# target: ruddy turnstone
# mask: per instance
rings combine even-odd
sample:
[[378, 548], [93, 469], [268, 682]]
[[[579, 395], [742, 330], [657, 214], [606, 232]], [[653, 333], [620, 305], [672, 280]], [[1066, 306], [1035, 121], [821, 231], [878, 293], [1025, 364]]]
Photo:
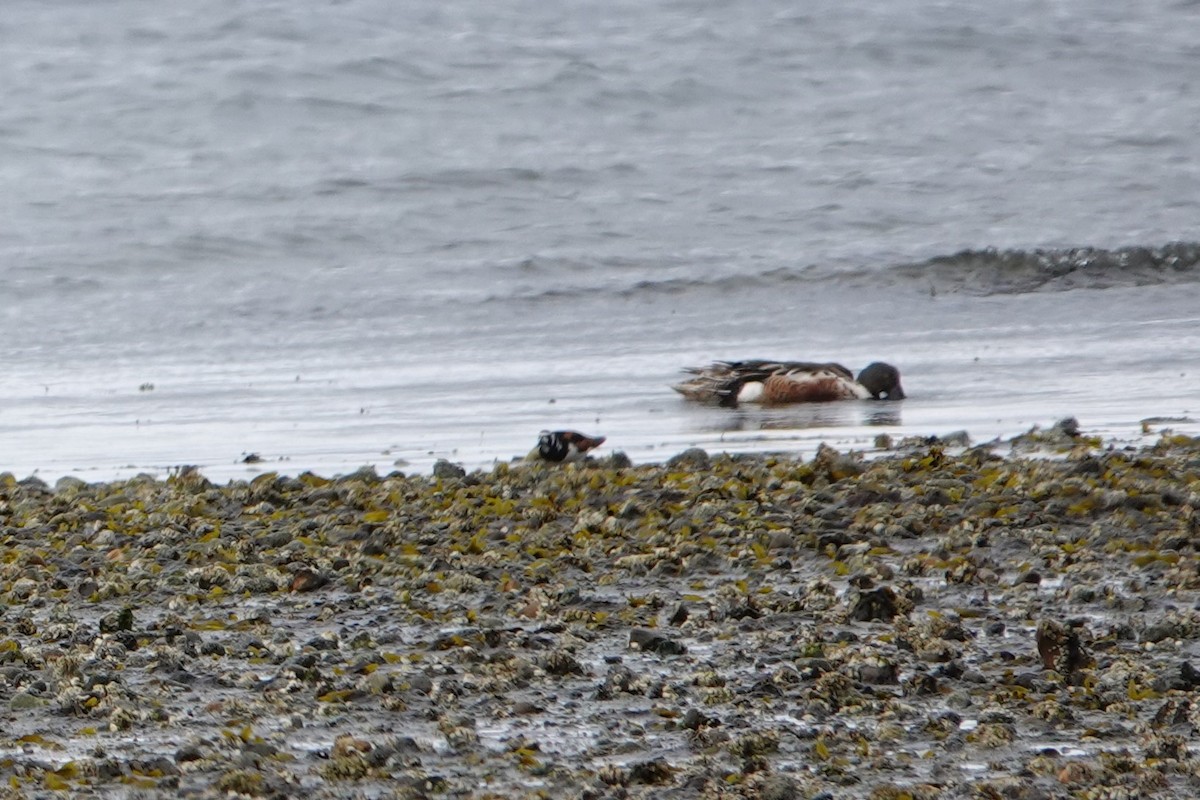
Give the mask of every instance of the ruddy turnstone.
[[542, 431], [539, 435], [537, 447], [530, 453], [530, 457], [556, 463], [580, 461], [584, 459], [588, 451], [597, 447], [605, 442], [606, 436], [588, 436], [575, 431], [564, 430], [562, 431]]

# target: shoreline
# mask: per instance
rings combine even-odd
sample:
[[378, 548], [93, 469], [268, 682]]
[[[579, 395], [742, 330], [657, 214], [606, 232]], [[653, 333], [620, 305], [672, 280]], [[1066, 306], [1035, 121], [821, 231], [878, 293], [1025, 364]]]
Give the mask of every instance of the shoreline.
[[[1045, 426], [1035, 424], [1015, 434], [999, 434], [981, 442], [965, 428], [932, 435], [905, 431], [872, 432], [870, 428], [855, 429], [857, 435], [807, 436], [795, 439], [704, 439], [692, 444], [686, 439], [630, 449], [606, 447], [607, 453], [589, 456], [589, 462], [611, 465], [658, 466], [687, 449], [706, 449], [709, 453], [743, 458], [770, 457], [798, 459], [812, 458], [819, 450], [831, 447], [870, 459], [895, 457], [909, 450], [939, 443], [957, 453], [969, 448], [986, 448], [1001, 456], [1032, 453], [1030, 445], [1069, 421], [1080, 436], [1097, 449], [1137, 449], [1149, 446], [1163, 435], [1200, 435], [1200, 427], [1194, 418], [1185, 416], [1149, 416], [1124, 429], [1102, 428], [1082, 430], [1071, 416]], [[196, 471], [212, 482], [250, 482], [267, 473], [294, 477], [310, 473], [332, 481], [355, 474], [375, 474], [381, 477], [430, 475], [438, 464], [449, 464], [468, 473], [488, 473], [503, 464], [513, 467], [524, 463], [526, 457], [520, 454], [483, 461], [431, 450], [418, 460], [397, 459], [385, 464], [371, 457], [358, 461], [342, 460], [342, 466], [308, 464], [312, 459], [300, 455], [295, 462], [290, 456], [266, 457], [255, 451], [243, 452], [238, 459], [228, 462], [161, 464], [46, 469], [34, 468], [17, 471], [0, 469], [0, 473], [52, 488], [60, 482], [92, 484], [116, 483], [138, 479], [167, 480], [183, 471]], [[93, 477], [88, 473], [99, 473], [104, 477]]]
[[1176, 796], [1200, 779], [1200, 758], [1189, 745], [1200, 681], [1200, 439], [1168, 433], [1148, 447], [1111, 451], [1062, 425], [1018, 437], [1015, 455], [929, 443], [872, 459], [823, 447], [812, 459], [683, 452], [659, 465], [622, 466], [613, 455], [577, 466], [499, 464], [490, 471], [383, 477], [363, 471], [334, 478], [266, 474], [218, 487], [196, 472], [104, 483], [63, 480], [55, 490], [0, 474], [0, 704], [8, 733], [0, 738], [0, 772], [18, 796], [68, 789], [79, 796], [131, 796], [154, 789], [189, 796], [446, 796], [884, 798], [972, 791], [994, 797]]

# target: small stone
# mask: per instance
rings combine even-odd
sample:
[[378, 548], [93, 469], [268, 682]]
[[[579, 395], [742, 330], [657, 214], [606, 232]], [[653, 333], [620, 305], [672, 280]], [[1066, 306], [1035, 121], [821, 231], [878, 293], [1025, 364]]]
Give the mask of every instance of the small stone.
[[837, 481], [862, 474], [866, 468], [863, 464], [852, 457], [841, 453], [828, 445], [821, 442], [811, 463], [814, 468], [827, 476], [832, 481]]
[[453, 463], [445, 459], [438, 459], [435, 463], [432, 470], [433, 477], [441, 480], [456, 479], [460, 479], [466, 477], [466, 470], [459, 464]]
[[[1084, 629], [1082, 623], [1075, 621], [1065, 625], [1054, 620], [1044, 619], [1038, 622], [1035, 636], [1037, 648], [1045, 669], [1054, 670], [1066, 675], [1093, 664], [1093, 659], [1086, 649], [1081, 633]], [[1065, 655], [1060, 664], [1059, 655]]]
[[545, 710], [544, 707], [532, 702], [523, 700], [513, 703], [512, 712], [517, 715], [528, 715], [541, 713]]
[[390, 742], [385, 741], [380, 743], [376, 743], [369, 752], [365, 754], [365, 758], [369, 766], [373, 768], [383, 768], [390, 758], [397, 753], [394, 744]]
[[1198, 670], [1189, 662], [1183, 662], [1180, 667], [1180, 676], [1189, 691], [1200, 686], [1200, 670]]
[[629, 647], [646, 652], [653, 652], [662, 655], [679, 655], [687, 652], [686, 647], [680, 643], [667, 638], [649, 629], [635, 629], [630, 632]]
[[305, 642], [305, 647], [312, 648], [319, 651], [333, 650], [337, 650], [340, 645], [339, 640], [335, 634], [327, 632], [319, 636], [314, 637]]
[[385, 556], [391, 549], [385, 538], [378, 536], [373, 536], [362, 543], [361, 550], [362, 554], [368, 556]]
[[628, 455], [622, 451], [614, 451], [607, 458], [600, 460], [600, 466], [609, 469], [625, 469], [630, 468], [634, 465]]
[[859, 621], [890, 621], [899, 613], [897, 598], [894, 591], [889, 587], [881, 587], [872, 590], [861, 592], [850, 613], [850, 618]]
[[667, 460], [666, 467], [674, 469], [684, 469], [694, 471], [702, 471], [710, 469], [710, 459], [705, 449], [694, 447], [685, 450]]
[[106, 615], [101, 618], [99, 624], [99, 629], [101, 633], [111, 633], [119, 631], [129, 631], [133, 628], [134, 620], [132, 608], [126, 607]]
[[76, 493], [87, 488], [88, 484], [84, 481], [76, 477], [70, 476], [63, 476], [55, 483], [54, 490], [56, 494], [63, 494]]
[[294, 574], [290, 589], [294, 592], [307, 592], [316, 590], [328, 584], [330, 580], [322, 575], [309, 569], [301, 569]]
[[1039, 676], [1037, 673], [1025, 671], [1014, 675], [1011, 680], [1011, 684], [1027, 689], [1033, 689], [1039, 682]]
[[175, 753], [174, 758], [176, 763], [183, 763], [195, 761], [204, 758], [204, 754], [200, 747], [194, 744], [190, 744], [180, 747]]
[[226, 655], [226, 649], [224, 645], [219, 642], [213, 641], [206, 641], [201, 644], [199, 652], [203, 655], [218, 656], [218, 657]]
[[1157, 643], [1174, 637], [1176, 631], [1174, 626], [1168, 623], [1155, 623], [1146, 627], [1141, 637], [1142, 641]]
[[18, 485], [27, 490], [38, 492], [48, 492], [49, 488], [48, 484], [38, 476], [30, 476], [19, 481]]
[[45, 704], [45, 701], [27, 692], [17, 692], [11, 698], [9, 702], [10, 709], [14, 711], [28, 710], [40, 707]]
[[542, 662], [543, 669], [550, 674], [560, 676], [571, 674], [583, 674], [584, 670], [580, 662], [567, 653], [560, 651], [556, 651], [547, 655]]
[[969, 447], [971, 443], [971, 439], [967, 431], [963, 430], [959, 430], [941, 436], [939, 439], [943, 445], [951, 447]]
[[356, 754], [369, 753], [372, 749], [372, 745], [365, 740], [349, 735], [342, 735], [337, 737], [330, 751], [330, 758], [342, 758]]
[[336, 481], [340, 483], [356, 483], [360, 482], [372, 485], [379, 483], [381, 480], [373, 465], [364, 465], [350, 473], [336, 477]]
[[365, 680], [366, 688], [373, 694], [387, 694], [391, 692], [395, 686], [391, 675], [377, 670], [369, 675]]
[[1056, 422], [1051, 428], [1051, 432], [1070, 438], [1077, 438], [1080, 434], [1080, 427], [1076, 418], [1072, 417], [1067, 417]]
[[937, 695], [940, 690], [940, 685], [936, 676], [928, 673], [915, 673], [906, 683], [906, 692], [915, 696], [930, 696]]
[[1022, 574], [1015, 580], [1014, 585], [1027, 584], [1039, 585], [1042, 580], [1041, 574], [1036, 570], [1031, 569]]
[[1156, 728], [1165, 728], [1188, 724], [1189, 715], [1193, 708], [1191, 701], [1186, 699], [1169, 698], [1162, 704], [1152, 719], [1152, 725]]
[[669, 783], [672, 778], [674, 770], [665, 759], [658, 758], [651, 761], [636, 763], [630, 767], [628, 775], [629, 783], [648, 784], [654, 785]]
[[408, 682], [412, 690], [422, 694], [430, 694], [433, 690], [433, 682], [431, 678], [424, 674], [418, 674], [410, 678]]
[[894, 664], [863, 664], [858, 669], [858, 678], [864, 683], [876, 685], [898, 684], [898, 667]]
[[776, 774], [768, 776], [758, 787], [757, 796], [764, 800], [793, 800], [804, 796], [799, 783], [789, 776]]
[[130, 763], [130, 768], [135, 771], [143, 774], [178, 775], [180, 771], [176, 764], [177, 762], [165, 756], [157, 756], [144, 760], [135, 760]]

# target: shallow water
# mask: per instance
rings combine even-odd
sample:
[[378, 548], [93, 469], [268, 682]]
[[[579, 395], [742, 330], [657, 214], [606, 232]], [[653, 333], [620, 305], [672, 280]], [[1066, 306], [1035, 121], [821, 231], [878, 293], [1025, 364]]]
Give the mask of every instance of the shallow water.
[[[1069, 258], [1015, 255], [1019, 270], [954, 255], [963, 248], [1116, 247], [1197, 240], [1200, 106], [1193, 77], [1197, 4], [1026, 3], [983, 11], [968, 3], [759, 4], [749, 10], [697, 2], [547, 7], [510, 0], [477, 9], [353, 0], [329, 8], [119, 3], [102, 14], [86, 3], [12, 3], [0, 25], [8, 56], [0, 70], [13, 95], [0, 111], [6, 225], [0, 233], [0, 466], [19, 475], [110, 477], [195, 463], [216, 479], [279, 470], [426, 469], [439, 456], [477, 467], [527, 452], [541, 428], [570, 427], [601, 434], [636, 460], [656, 459], [690, 445], [729, 450], [869, 446], [876, 433], [928, 435], [965, 429], [981, 441], [1075, 414], [1086, 431], [1134, 440], [1145, 417], [1189, 417], [1170, 426], [1195, 432], [1197, 360], [1196, 259], [1056, 272]], [[876, 358], [899, 365], [910, 400], [885, 406], [858, 403], [769, 411], [690, 408], [666, 388], [685, 365], [744, 357], [837, 360], [855, 369]]]
[[[668, 343], [630, 336], [617, 352], [605, 352], [605, 341], [563, 342], [531, 332], [518, 350], [522, 320], [436, 370], [420, 353], [404, 358], [384, 358], [385, 344], [347, 350], [313, 339], [293, 358], [278, 364], [261, 355], [242, 364], [179, 362], [168, 355], [116, 364], [102, 376], [43, 366], [9, 371], [2, 384], [7, 467], [18, 474], [73, 474], [96, 479], [194, 462], [213, 478], [247, 476], [266, 469], [346, 472], [368, 463], [380, 471], [426, 469], [439, 456], [480, 467], [528, 451], [539, 428], [569, 426], [602, 433], [637, 461], [660, 459], [690, 445], [725, 451], [780, 450], [811, 453], [822, 440], [839, 448], [870, 448], [878, 432], [898, 436], [940, 434], [966, 429], [977, 443], [1075, 415], [1086, 432], [1128, 442], [1142, 439], [1144, 417], [1178, 418], [1151, 423], [1149, 430], [1195, 431], [1195, 354], [1200, 351], [1200, 327], [1192, 299], [1172, 287], [985, 298], [910, 294], [878, 303], [883, 312], [865, 315], [871, 326], [848, 334], [826, 330], [781, 339], [763, 331], [708, 337], [697, 320], [684, 318], [679, 339]], [[716, 357], [812, 352], [834, 353], [849, 364], [884, 357], [902, 366], [908, 399], [901, 402], [848, 402], [779, 408], [722, 409], [689, 404], [668, 389], [678, 367]], [[656, 309], [649, 304], [607, 317], [631, 328]], [[265, 458], [257, 465], [236, 463], [250, 451]], [[1077, 317], [1058, 319], [1066, 302]]]

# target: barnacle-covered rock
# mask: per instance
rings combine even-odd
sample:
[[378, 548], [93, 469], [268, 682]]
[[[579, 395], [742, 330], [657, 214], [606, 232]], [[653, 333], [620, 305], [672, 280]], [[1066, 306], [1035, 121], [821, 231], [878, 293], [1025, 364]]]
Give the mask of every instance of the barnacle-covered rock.
[[[995, 443], [959, 452], [942, 440], [913, 441], [874, 459], [824, 448], [815, 459], [692, 454], [669, 465], [592, 464], [556, 470], [506, 464], [464, 475], [265, 475], [216, 487], [194, 470], [105, 484], [20, 482], [0, 474], [0, 643], [0, 692], [9, 697], [14, 777], [47, 791], [121, 791], [220, 792], [320, 798], [376, 793], [377, 780], [407, 797], [484, 786], [498, 797], [528, 794], [531, 779], [561, 794], [677, 791], [700, 796], [765, 797], [767, 790], [817, 796], [836, 782], [861, 797], [925, 791], [926, 784], [892, 781], [915, 765], [947, 794], [1014, 797], [1185, 796], [1197, 762], [1180, 742], [1200, 720], [1191, 697], [1200, 680], [1187, 646], [1200, 632], [1200, 441], [1170, 434], [1146, 450], [1096, 449], [1084, 432], [1061, 427], [1018, 443], [1054, 458], [998, 457]], [[182, 742], [167, 769], [155, 763], [158, 736]], [[1069, 741], [1079, 753], [1025, 743]], [[962, 769], [963, 763], [987, 764], [987, 780]]]

